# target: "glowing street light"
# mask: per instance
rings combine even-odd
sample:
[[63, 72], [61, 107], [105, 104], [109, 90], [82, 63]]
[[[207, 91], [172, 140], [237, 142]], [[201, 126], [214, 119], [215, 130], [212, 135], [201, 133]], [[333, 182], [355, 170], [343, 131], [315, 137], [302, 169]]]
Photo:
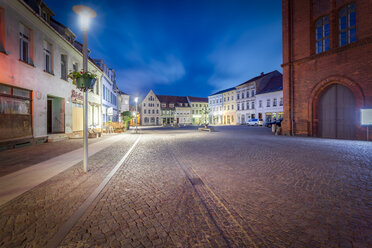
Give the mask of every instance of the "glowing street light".
[[[79, 15], [80, 23], [83, 34], [83, 71], [86, 72], [88, 71], [87, 40], [87, 34], [89, 27], [90, 19], [96, 17], [96, 12], [90, 8], [86, 6], [80, 5], [76, 5], [72, 7], [74, 12]], [[83, 151], [84, 155], [83, 160], [83, 171], [86, 172], [88, 171], [88, 89], [83, 89], [84, 94], [83, 113], [83, 136], [84, 144]]]

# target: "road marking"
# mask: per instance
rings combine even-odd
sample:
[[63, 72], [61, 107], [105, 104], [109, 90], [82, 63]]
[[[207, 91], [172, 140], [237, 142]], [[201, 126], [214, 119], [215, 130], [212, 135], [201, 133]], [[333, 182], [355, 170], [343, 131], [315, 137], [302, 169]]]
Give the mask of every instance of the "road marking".
[[125, 161], [138, 143], [141, 137], [140, 135], [135, 142], [127, 152], [116, 165], [101, 183], [90, 195], [84, 202], [66, 222], [60, 227], [58, 231], [49, 241], [46, 247], [51, 248], [57, 247], [63, 240], [71, 230], [73, 227], [86, 211], [104, 188], [113, 176]]

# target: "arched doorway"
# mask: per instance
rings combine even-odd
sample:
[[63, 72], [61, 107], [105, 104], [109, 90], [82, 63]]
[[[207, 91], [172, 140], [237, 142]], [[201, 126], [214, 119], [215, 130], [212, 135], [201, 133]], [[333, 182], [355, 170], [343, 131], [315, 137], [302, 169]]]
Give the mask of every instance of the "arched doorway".
[[353, 139], [355, 138], [355, 130], [356, 126], [355, 119], [355, 101], [353, 93], [346, 87], [340, 84], [332, 84], [324, 90], [319, 99], [318, 110], [318, 135], [321, 137], [330, 138]]

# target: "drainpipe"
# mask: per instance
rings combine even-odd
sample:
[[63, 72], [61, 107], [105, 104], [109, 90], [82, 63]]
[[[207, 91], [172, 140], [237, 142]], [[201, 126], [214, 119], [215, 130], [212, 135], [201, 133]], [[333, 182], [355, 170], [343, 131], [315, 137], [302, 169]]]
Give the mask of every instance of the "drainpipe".
[[289, 0], [290, 8], [289, 6], [290, 22], [290, 105], [291, 109], [290, 113], [291, 117], [290, 116], [291, 122], [291, 135], [294, 136], [294, 98], [293, 71], [293, 0]]

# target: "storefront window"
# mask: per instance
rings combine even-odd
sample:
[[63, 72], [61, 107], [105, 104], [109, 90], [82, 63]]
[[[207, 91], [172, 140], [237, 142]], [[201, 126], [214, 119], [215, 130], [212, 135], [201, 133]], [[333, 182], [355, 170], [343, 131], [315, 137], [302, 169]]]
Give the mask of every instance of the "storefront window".
[[3, 85], [0, 85], [0, 93], [7, 94], [9, 94], [10, 96], [11, 92], [11, 88], [7, 86]]
[[13, 88], [8, 86], [2, 85], [0, 85], [0, 114], [13, 114], [30, 115], [31, 113], [31, 91], [26, 90], [17, 88]]

